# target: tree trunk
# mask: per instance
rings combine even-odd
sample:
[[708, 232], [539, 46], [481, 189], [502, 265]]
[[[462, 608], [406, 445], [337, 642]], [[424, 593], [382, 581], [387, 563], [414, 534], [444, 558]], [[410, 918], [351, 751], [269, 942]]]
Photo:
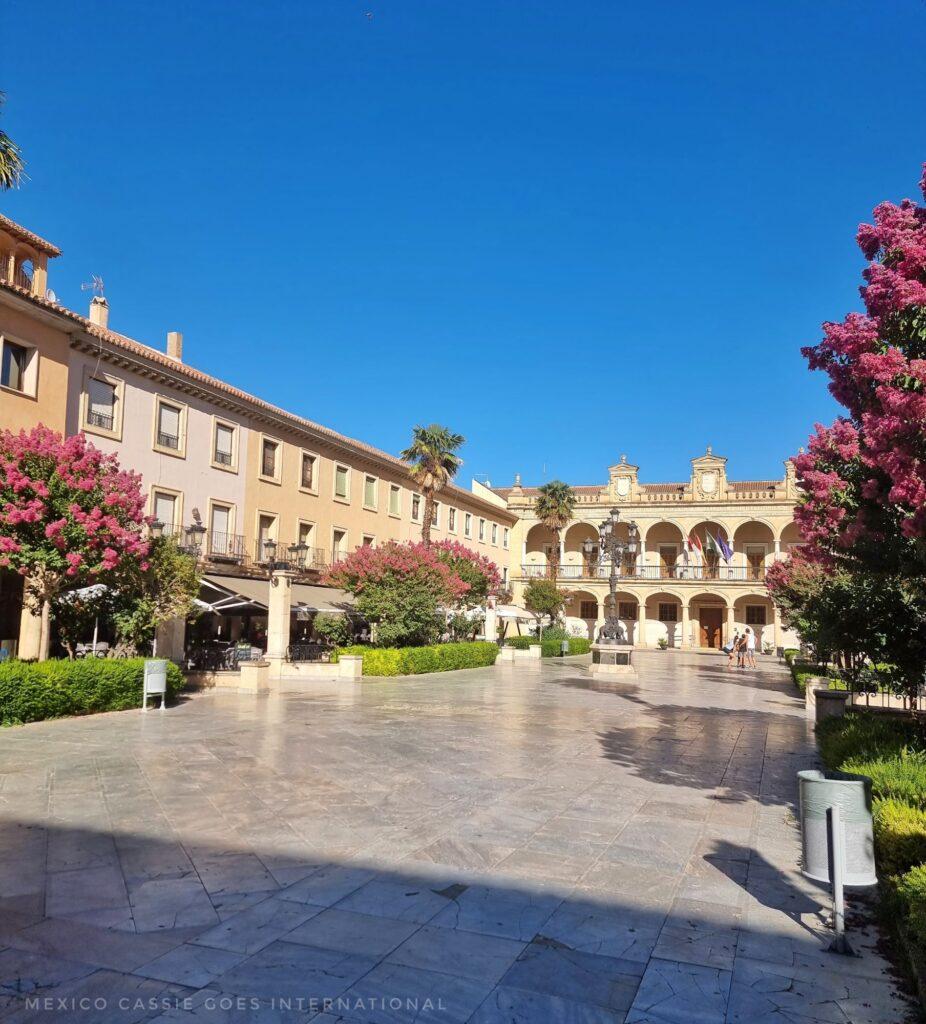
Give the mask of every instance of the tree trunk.
[[434, 507], [434, 503], [433, 490], [429, 489], [425, 491], [425, 501], [423, 519], [421, 531], [422, 542], [426, 547], [430, 547], [431, 541], [430, 533], [433, 519]]
[[560, 529], [552, 530], [554, 537], [554, 542], [552, 547], [548, 566], [550, 579], [555, 580], [558, 574], [560, 558]]
[[51, 639], [50, 631], [51, 609], [50, 601], [46, 599], [42, 602], [41, 615], [41, 626], [39, 650], [39, 660], [42, 661], [48, 660], [49, 656]]

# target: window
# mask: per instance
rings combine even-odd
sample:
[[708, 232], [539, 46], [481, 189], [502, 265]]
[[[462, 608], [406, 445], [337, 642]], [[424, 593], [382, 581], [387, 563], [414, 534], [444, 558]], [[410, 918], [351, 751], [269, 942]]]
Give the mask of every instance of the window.
[[372, 476], [366, 475], [364, 478], [364, 508], [375, 510], [377, 506], [377, 478]]
[[279, 443], [269, 438], [263, 438], [261, 452], [261, 474], [263, 477], [278, 481], [280, 476], [279, 471]]
[[431, 527], [437, 530], [440, 526], [440, 503], [435, 501], [433, 504], [432, 520]]
[[90, 378], [87, 382], [87, 389], [86, 424], [91, 427], [95, 427], [111, 432], [115, 427], [116, 417], [116, 386], [107, 381], [96, 378]]
[[156, 426], [156, 447], [179, 453], [182, 449], [182, 429], [183, 411], [182, 407], [166, 402], [158, 400]]
[[503, 585], [507, 587], [508, 583], [508, 568], [503, 566], [502, 573], [502, 581]]
[[211, 505], [209, 532], [209, 556], [221, 560], [240, 561], [244, 556], [242, 539], [234, 535], [232, 522], [233, 510], [232, 506], [215, 503]]
[[334, 478], [334, 498], [344, 501], [349, 501], [349, 468], [343, 465], [336, 464]]
[[480, 517], [479, 522], [479, 527], [478, 538], [480, 542], [485, 542], [485, 534], [486, 520]]
[[226, 423], [216, 421], [214, 431], [213, 461], [215, 465], [225, 468], [233, 467], [235, 460], [235, 427]]
[[597, 601], [585, 600], [580, 601], [580, 618], [585, 619], [597, 619], [598, 609]]
[[311, 548], [314, 542], [314, 524], [305, 522], [300, 522], [298, 528], [298, 543], [306, 545]]
[[400, 516], [401, 488], [397, 485], [390, 485], [389, 510], [389, 514], [396, 517]]
[[347, 531], [339, 528], [334, 528], [332, 532], [332, 562], [337, 562], [347, 554]]
[[457, 510], [452, 507], [448, 509], [448, 521], [447, 528], [449, 532], [456, 533], [456, 522]]
[[177, 513], [179, 504], [177, 495], [168, 492], [154, 491], [152, 505], [154, 518], [164, 525], [164, 535], [172, 535], [175, 527], [179, 526]]
[[471, 539], [472, 533], [472, 515], [469, 513], [465, 513], [464, 518], [464, 536]]
[[746, 605], [746, 625], [758, 625], [762, 626], [766, 625], [767, 617], [767, 608], [762, 605]]
[[0, 383], [4, 387], [23, 393], [27, 393], [27, 374], [31, 360], [31, 350], [4, 338], [3, 342], [2, 361], [0, 365]]
[[373, 547], [375, 543], [375, 538], [371, 535], [363, 535], [362, 540], [362, 547]]
[[265, 549], [268, 541], [277, 541], [276, 534], [276, 517], [268, 514], [260, 514], [258, 519], [257, 556], [258, 561], [263, 562], [269, 560], [269, 551]]
[[413, 522], [420, 522], [421, 516], [421, 496], [413, 493], [411, 505], [411, 517]]
[[618, 617], [622, 619], [631, 620], [636, 620], [637, 616], [637, 604], [634, 602], [618, 602]]
[[506, 527], [503, 530], [503, 547], [508, 550], [510, 541], [510, 529]]
[[674, 603], [660, 603], [658, 607], [658, 620], [662, 622], [671, 622], [673, 623], [678, 621], [678, 606]]
[[310, 453], [302, 452], [301, 457], [300, 485], [303, 490], [315, 491], [316, 456]]
[[493, 523], [491, 527], [491, 542], [493, 545], [497, 545], [498, 539], [498, 528], [497, 524]]

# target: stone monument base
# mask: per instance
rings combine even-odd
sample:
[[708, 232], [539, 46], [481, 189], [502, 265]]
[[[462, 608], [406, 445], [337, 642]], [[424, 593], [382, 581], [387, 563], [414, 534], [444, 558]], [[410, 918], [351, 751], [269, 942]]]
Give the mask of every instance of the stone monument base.
[[608, 644], [594, 643], [591, 645], [592, 663], [588, 667], [590, 672], [595, 675], [607, 675], [636, 674], [632, 663], [633, 644]]

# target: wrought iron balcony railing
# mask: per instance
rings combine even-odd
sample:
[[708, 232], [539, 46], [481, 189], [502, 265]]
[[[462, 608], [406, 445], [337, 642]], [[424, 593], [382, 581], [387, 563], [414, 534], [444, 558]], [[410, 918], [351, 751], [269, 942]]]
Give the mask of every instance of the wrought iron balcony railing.
[[[623, 579], [650, 580], [683, 580], [729, 582], [764, 582], [766, 570], [764, 566], [733, 566], [722, 564], [718, 565], [684, 566], [650, 565], [621, 567], [616, 575]], [[604, 580], [610, 576], [611, 568], [609, 564], [601, 565], [596, 563], [585, 565], [560, 565], [557, 572], [557, 579], [571, 579]], [[540, 578], [549, 576], [549, 567], [545, 565], [523, 564], [521, 568], [523, 577]]]

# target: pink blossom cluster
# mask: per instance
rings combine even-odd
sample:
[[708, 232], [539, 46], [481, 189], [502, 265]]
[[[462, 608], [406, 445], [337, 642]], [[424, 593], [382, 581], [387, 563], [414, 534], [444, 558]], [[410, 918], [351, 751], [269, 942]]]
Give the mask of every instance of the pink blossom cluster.
[[[880, 511], [891, 507], [899, 513], [901, 533], [909, 538], [926, 538], [926, 208], [906, 198], [898, 205], [885, 201], [874, 210], [873, 223], [860, 225], [856, 239], [868, 262], [861, 291], [867, 313], [849, 313], [841, 323], [824, 323], [822, 342], [803, 351], [812, 369], [823, 369], [830, 378], [830, 391], [849, 413], [827, 429], [818, 425], [805, 453], [794, 459], [798, 480], [807, 496], [796, 516], [805, 540], [820, 552], [850, 547], [861, 538], [876, 540]], [[926, 198], [926, 163], [920, 187]]]
[[427, 546], [422, 543], [407, 543], [389, 542], [378, 547], [361, 546], [331, 567], [325, 577], [325, 582], [342, 587], [359, 596], [368, 586], [382, 582], [389, 578], [398, 579], [414, 577], [427, 580], [433, 584], [440, 600], [451, 605], [459, 602], [471, 588], [441, 556], [441, 550], [437, 545]]
[[502, 583], [501, 574], [498, 565], [487, 557], [475, 551], [458, 541], [450, 539], [432, 542], [431, 549], [437, 551], [442, 559], [446, 560], [452, 565], [459, 560], [471, 563], [486, 579], [488, 587], [490, 593], [499, 589]]
[[107, 570], [115, 569], [124, 558], [145, 558], [149, 547], [142, 534], [145, 501], [139, 475], [120, 469], [117, 457], [100, 452], [81, 434], [65, 439], [42, 424], [27, 432], [0, 432], [0, 565], [14, 568], [25, 576], [38, 574], [45, 578], [90, 579]]

